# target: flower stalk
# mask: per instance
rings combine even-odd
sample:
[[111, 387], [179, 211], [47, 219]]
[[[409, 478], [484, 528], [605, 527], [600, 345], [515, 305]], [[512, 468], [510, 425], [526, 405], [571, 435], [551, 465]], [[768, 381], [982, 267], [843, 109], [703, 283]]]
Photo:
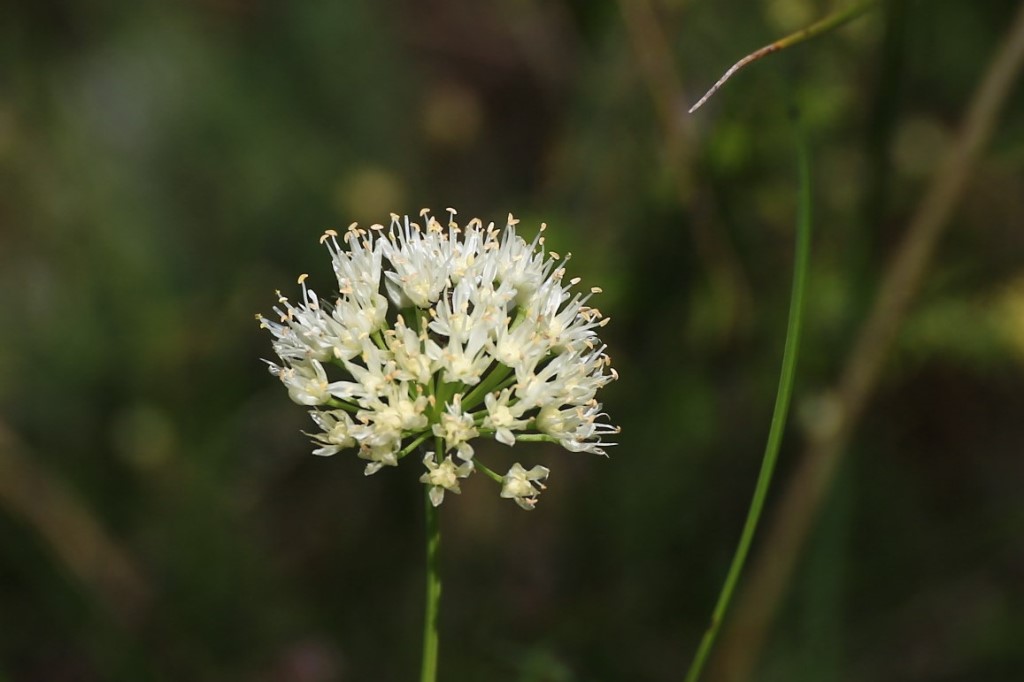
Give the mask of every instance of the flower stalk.
[[441, 591], [440, 554], [440, 536], [439, 508], [432, 503], [428, 491], [425, 495], [426, 543], [426, 573], [424, 627], [420, 682], [436, 682], [437, 675], [439, 643], [438, 622]]

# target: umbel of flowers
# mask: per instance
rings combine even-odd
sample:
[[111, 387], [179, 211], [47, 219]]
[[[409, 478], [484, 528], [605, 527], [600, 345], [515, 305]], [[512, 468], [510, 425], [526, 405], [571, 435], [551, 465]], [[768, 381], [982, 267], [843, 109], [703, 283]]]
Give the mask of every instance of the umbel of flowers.
[[547, 467], [514, 465], [502, 476], [474, 458], [473, 440], [488, 437], [510, 447], [521, 441], [552, 441], [571, 451], [605, 454], [606, 438], [619, 430], [606, 422], [596, 392], [617, 376], [596, 331], [609, 321], [589, 301], [599, 288], [578, 292], [579, 278], [567, 280], [560, 255], [544, 248], [544, 224], [531, 243], [519, 236], [511, 213], [503, 229], [474, 218], [461, 227], [452, 208], [443, 224], [425, 208], [417, 220], [392, 214], [390, 227], [351, 225], [343, 237], [330, 229], [321, 238], [331, 255], [338, 290], [320, 298], [300, 275], [301, 301], [293, 303], [279, 293], [278, 323], [258, 315], [261, 326], [270, 331], [280, 364], [268, 363], [295, 403], [312, 408], [314, 454], [327, 456], [352, 448], [365, 461], [368, 476], [420, 449], [425, 470], [421, 477], [436, 507], [448, 492], [460, 493], [460, 481], [478, 470], [501, 485], [500, 495], [532, 510], [549, 474]]

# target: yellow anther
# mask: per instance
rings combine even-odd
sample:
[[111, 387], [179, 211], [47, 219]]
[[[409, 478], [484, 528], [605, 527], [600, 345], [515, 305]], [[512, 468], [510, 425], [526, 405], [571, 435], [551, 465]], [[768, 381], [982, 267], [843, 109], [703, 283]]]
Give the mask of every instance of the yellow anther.
[[298, 277], [297, 282], [299, 284], [303, 284], [308, 277], [308, 273], [303, 273]]
[[598, 294], [603, 293], [603, 288], [599, 287], [594, 286], [596, 287], [591, 287], [590, 291], [594, 294]]

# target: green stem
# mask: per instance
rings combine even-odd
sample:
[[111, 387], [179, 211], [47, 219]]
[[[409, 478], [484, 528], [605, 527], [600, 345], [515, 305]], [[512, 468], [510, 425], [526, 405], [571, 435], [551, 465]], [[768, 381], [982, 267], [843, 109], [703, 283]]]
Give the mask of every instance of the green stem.
[[498, 483], [503, 483], [503, 477], [499, 474], [490, 469], [481, 463], [478, 459], [474, 459], [474, 466], [479, 470], [490, 478]]
[[520, 434], [516, 436], [516, 441], [533, 442], [539, 442], [560, 443], [559, 439], [547, 434], [537, 433], [535, 434]]
[[426, 577], [425, 610], [422, 661], [420, 682], [437, 682], [437, 672], [439, 640], [438, 633], [438, 617], [441, 589], [439, 558], [440, 534], [439, 509], [433, 506], [429, 498], [429, 486], [424, 486], [426, 526]]
[[400, 460], [412, 452], [432, 435], [430, 431], [426, 431], [410, 443], [397, 454], [396, 459]]
[[344, 410], [351, 413], [356, 413], [361, 409], [358, 405], [354, 405], [348, 402], [332, 397], [327, 400], [325, 404], [332, 407]]
[[508, 367], [504, 364], [498, 363], [485, 378], [480, 381], [463, 399], [462, 404], [464, 411], [471, 409], [483, 401], [485, 395], [495, 389], [512, 372], [512, 368]]
[[711, 620], [685, 678], [685, 682], [696, 682], [712, 648], [740, 576], [759, 521], [775, 466], [790, 403], [797, 359], [809, 259], [811, 228], [811, 188], [809, 154], [802, 132], [797, 129], [800, 194], [795, 253], [794, 272], [786, 337], [779, 386], [762, 465], [743, 530], [725, 581], [711, 616]]

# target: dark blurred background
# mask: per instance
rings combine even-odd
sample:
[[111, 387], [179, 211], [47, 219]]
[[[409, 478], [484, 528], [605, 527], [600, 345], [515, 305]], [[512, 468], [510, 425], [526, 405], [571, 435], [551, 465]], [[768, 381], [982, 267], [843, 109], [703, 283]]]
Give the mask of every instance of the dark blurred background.
[[[1013, 2], [894, 2], [833, 34], [768, 58], [738, 75], [695, 117], [684, 111], [737, 58], [830, 12], [828, 1], [390, 0], [8, 2], [0, 6], [0, 606], [0, 681], [126, 680], [412, 680], [418, 671], [422, 588], [422, 492], [413, 463], [365, 479], [354, 455], [310, 456], [307, 416], [265, 370], [271, 339], [253, 321], [305, 271], [321, 292], [333, 282], [320, 232], [430, 207], [500, 221], [512, 210], [529, 236], [545, 220], [553, 249], [573, 252], [572, 273], [605, 290], [599, 306], [614, 319], [604, 333], [622, 379], [604, 391], [607, 410], [624, 431], [610, 459], [521, 444], [517, 457], [552, 468], [549, 489], [534, 512], [525, 513], [476, 477], [445, 502], [441, 674], [444, 680], [547, 682], [681, 679], [705, 625], [739, 533], [763, 451], [778, 377], [790, 285], [797, 192], [794, 109], [812, 146], [816, 229], [805, 335], [793, 411], [768, 512], [770, 522], [856, 335], [879, 290], [879, 277], [914, 214], [1015, 11]], [[978, 162], [813, 525], [765, 641], [753, 670], [751, 680], [1023, 680], [1024, 655], [1024, 91], [1017, 86]], [[482, 457], [512, 461], [505, 450], [485, 444]]]

